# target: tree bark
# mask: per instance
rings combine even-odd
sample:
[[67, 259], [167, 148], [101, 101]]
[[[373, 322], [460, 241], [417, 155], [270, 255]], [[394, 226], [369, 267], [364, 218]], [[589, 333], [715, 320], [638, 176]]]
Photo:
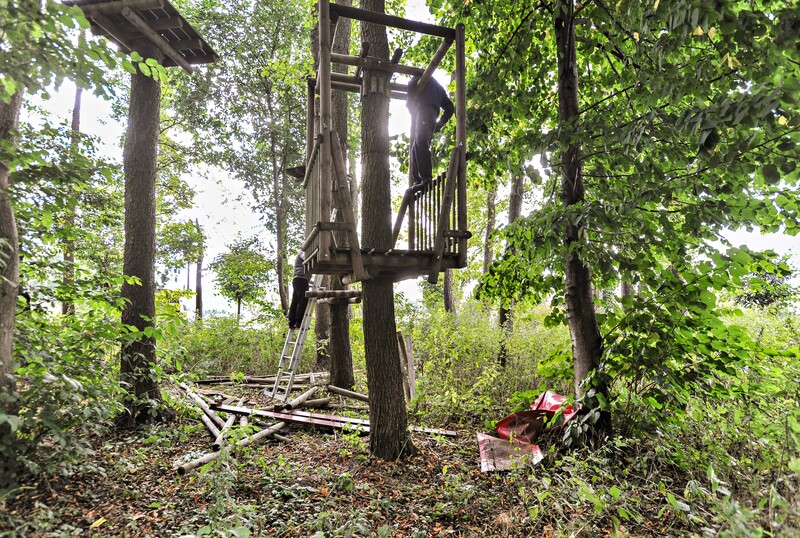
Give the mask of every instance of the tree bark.
[[[393, 282], [391, 278], [373, 278], [363, 282], [363, 300], [364, 334], [367, 376], [368, 380], [371, 454], [381, 459], [392, 460], [415, 451], [407, 430], [407, 419], [398, 346], [396, 340], [396, 326], [393, 298]], [[390, 248], [392, 231], [388, 217], [391, 213], [388, 121], [389, 107], [389, 81], [386, 73], [376, 70], [367, 70], [365, 85], [371, 91], [362, 97], [361, 119], [362, 163], [362, 243], [365, 248]], [[389, 60], [389, 50], [385, 27], [361, 22], [362, 41], [370, 43], [370, 55]], [[363, 0], [361, 8], [381, 13], [385, 12], [385, 0]]]
[[455, 314], [457, 312], [455, 296], [453, 288], [453, 270], [450, 268], [444, 270], [443, 287], [443, 299], [444, 307], [446, 312]]
[[[0, 162], [0, 405], [0, 412], [9, 415], [17, 415], [19, 409], [16, 382], [14, 374], [13, 345], [16, 306], [19, 288], [19, 255], [18, 234], [13, 207], [9, 194], [9, 184], [10, 163]], [[15, 449], [16, 434], [7, 421], [0, 425], [0, 490], [6, 489], [15, 483], [18, 467]], [[19, 91], [11, 97], [10, 104], [0, 100], [0, 141], [14, 143], [14, 133], [17, 129], [23, 94]]]
[[[330, 383], [341, 388], [352, 389], [354, 385], [353, 363], [349, 328], [349, 306], [344, 300], [329, 305], [329, 329], [328, 338], [326, 339], [330, 361]], [[348, 93], [341, 91], [332, 93], [332, 127], [339, 137], [346, 162], [347, 162], [348, 135]], [[351, 20], [343, 17], [338, 23], [335, 36], [333, 38], [332, 49], [333, 53], [348, 54], [350, 47]], [[347, 290], [337, 275], [328, 278], [329, 290]], [[338, 239], [342, 245], [348, 245], [347, 236], [343, 232]], [[333, 70], [337, 72], [346, 71], [345, 66], [335, 64]], [[352, 5], [352, 0], [339, 0], [339, 4], [348, 6]], [[337, 216], [337, 221], [344, 221], [344, 216], [341, 210]]]
[[[555, 29], [558, 65], [559, 122], [567, 139], [560, 142], [561, 192], [562, 204], [567, 207], [583, 202], [585, 189], [581, 173], [581, 162], [580, 145], [576, 141], [579, 130], [577, 122], [580, 113], [578, 97], [578, 72], [576, 48], [574, 6], [572, 0], [563, 3], [555, 18]], [[603, 348], [603, 343], [596, 316], [592, 290], [590, 270], [575, 251], [566, 261], [565, 280], [565, 300], [567, 319], [571, 337], [574, 365], [575, 397], [580, 398], [586, 388], [582, 384], [591, 373], [599, 369]], [[611, 432], [611, 419], [610, 410], [603, 410], [593, 433], [596, 439], [600, 441]], [[564, 233], [565, 245], [571, 249], [581, 244], [581, 225], [567, 224]], [[602, 380], [596, 378], [592, 387], [608, 399], [608, 388]]]
[[[63, 282], [65, 289], [69, 290], [74, 286], [75, 278], [75, 242], [71, 239], [65, 239], [63, 259], [65, 263], [63, 278]], [[71, 144], [71, 149], [74, 156], [78, 150], [78, 136], [80, 132], [80, 122], [82, 95], [82, 88], [76, 86], [72, 113], [71, 130], [72, 137]], [[65, 218], [65, 228], [70, 229], [75, 226], [75, 207], [67, 207]], [[75, 311], [75, 306], [71, 299], [67, 299], [62, 302], [62, 315], [74, 315]]]
[[[156, 360], [155, 338], [140, 332], [154, 328], [155, 308], [155, 195], [160, 115], [160, 82], [138, 72], [131, 77], [129, 119], [123, 155], [125, 182], [125, 238], [123, 271], [126, 276], [139, 278], [140, 283], [124, 283], [122, 289], [122, 296], [126, 301], [122, 316], [122, 322], [140, 331], [138, 336], [122, 346], [120, 377], [127, 394], [126, 402], [127, 413], [121, 424], [128, 427], [158, 418], [163, 418], [160, 389], [152, 368]], [[142, 41], [137, 49], [145, 57], [161, 59], [159, 51], [148, 42]]]

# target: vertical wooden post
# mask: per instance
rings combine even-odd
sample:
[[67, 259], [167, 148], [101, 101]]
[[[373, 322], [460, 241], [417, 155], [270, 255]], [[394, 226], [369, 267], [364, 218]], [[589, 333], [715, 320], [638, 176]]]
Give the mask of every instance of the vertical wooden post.
[[[460, 155], [460, 161], [457, 171], [458, 175], [457, 190], [457, 211], [458, 231], [467, 231], [466, 171], [466, 95], [465, 72], [465, 28], [463, 24], [458, 24], [456, 28], [455, 50], [456, 56], [456, 140]], [[467, 260], [467, 238], [458, 238], [459, 266], [466, 266]]]
[[[312, 166], [311, 158], [313, 152], [315, 137], [315, 81], [311, 78], [307, 78], [307, 105], [306, 128], [306, 152], [305, 156], [306, 170], [306, 175]], [[312, 206], [314, 202], [313, 197], [308, 195], [309, 191], [306, 185], [306, 209], [305, 230], [304, 239], [308, 237], [315, 223], [312, 218], [308, 218], [313, 214]], [[312, 176], [308, 183], [319, 181], [318, 179]]]
[[407, 366], [407, 360], [404, 343], [404, 338], [401, 332], [397, 330], [397, 339], [399, 350], [401, 369], [403, 376], [403, 386], [406, 403], [410, 402], [411, 398], [410, 386], [409, 384]]
[[[416, 241], [415, 234], [416, 215], [417, 211], [415, 200], [416, 196], [412, 194], [408, 208], [408, 250], [414, 250]], [[412, 176], [413, 158], [412, 151], [416, 133], [416, 116], [414, 106], [409, 106], [410, 116], [409, 153], [409, 188], [413, 187], [415, 178]], [[408, 98], [410, 99], [410, 94]]]
[[[319, 0], [319, 39], [320, 43], [319, 62], [320, 116], [320, 127], [321, 145], [319, 155], [320, 183], [319, 202], [319, 218], [321, 222], [329, 222], [332, 203], [332, 171], [331, 132], [332, 123], [331, 108], [331, 28], [329, 0]], [[319, 244], [318, 259], [322, 261], [330, 261], [331, 232], [327, 230], [319, 230]]]

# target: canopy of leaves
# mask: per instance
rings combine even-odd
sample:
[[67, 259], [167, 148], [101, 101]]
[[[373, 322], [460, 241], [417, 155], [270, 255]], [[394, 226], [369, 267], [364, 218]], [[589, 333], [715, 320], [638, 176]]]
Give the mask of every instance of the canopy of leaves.
[[104, 68], [116, 66], [116, 55], [108, 46], [108, 42], [103, 39], [88, 39], [86, 35], [89, 24], [79, 8], [66, 6], [58, 0], [4, 0], [0, 15], [0, 99], [8, 102], [12, 94], [24, 89], [34, 94], [53, 85], [58, 86], [66, 77], [71, 77], [80, 87], [91, 88], [98, 93], [106, 95], [112, 88], [105, 83]]

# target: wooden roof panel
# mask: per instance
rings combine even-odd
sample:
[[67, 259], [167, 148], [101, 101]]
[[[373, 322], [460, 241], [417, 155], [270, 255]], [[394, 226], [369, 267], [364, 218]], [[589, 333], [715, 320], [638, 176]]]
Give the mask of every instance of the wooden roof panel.
[[[134, 41], [148, 37], [125, 15], [130, 9], [152, 30], [162, 38], [190, 64], [212, 63], [219, 58], [214, 50], [168, 0], [64, 0], [65, 5], [80, 7], [91, 24], [93, 33], [105, 36], [118, 45], [123, 52], [131, 52]], [[178, 63], [167, 55], [163, 61], [163, 66], [174, 66]]]

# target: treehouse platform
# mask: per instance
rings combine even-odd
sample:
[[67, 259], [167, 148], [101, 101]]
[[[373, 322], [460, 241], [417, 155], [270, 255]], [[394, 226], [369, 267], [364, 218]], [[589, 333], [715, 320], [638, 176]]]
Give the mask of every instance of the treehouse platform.
[[[453, 29], [319, 0], [319, 67], [316, 78], [309, 79], [306, 122], [306, 161], [302, 173], [306, 196], [306, 237], [303, 246], [306, 268], [311, 274], [341, 274], [346, 284], [376, 277], [388, 277], [396, 281], [426, 275], [430, 282], [436, 282], [442, 270], [466, 267], [467, 241], [471, 235], [467, 228], [466, 179], [466, 118], [464, 36], [463, 24]], [[361, 248], [344, 154], [336, 132], [332, 129], [331, 96], [333, 91], [357, 92], [361, 95], [379, 91], [394, 99], [406, 100], [410, 90], [422, 89], [455, 44], [455, 145], [451, 151], [446, 171], [429, 183], [414, 186], [411, 178], [394, 221], [391, 244], [384, 248]], [[402, 50], [397, 49], [391, 59], [370, 56], [368, 43], [364, 45], [359, 56], [331, 53], [332, 41], [338, 21], [345, 18], [428, 35], [441, 40], [427, 67], [418, 67], [400, 64]], [[370, 69], [390, 73], [376, 88], [376, 79], [364, 76]], [[416, 77], [416, 83], [395, 81], [395, 74]], [[412, 115], [411, 141], [413, 145], [414, 119]], [[331, 72], [334, 64], [340, 66], [338, 72]]]

